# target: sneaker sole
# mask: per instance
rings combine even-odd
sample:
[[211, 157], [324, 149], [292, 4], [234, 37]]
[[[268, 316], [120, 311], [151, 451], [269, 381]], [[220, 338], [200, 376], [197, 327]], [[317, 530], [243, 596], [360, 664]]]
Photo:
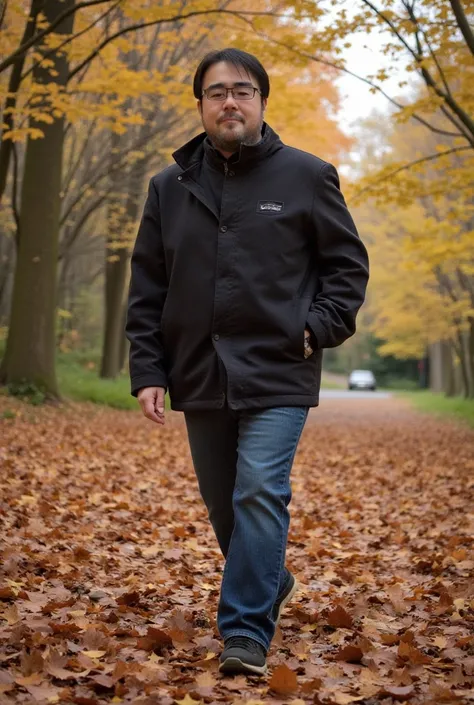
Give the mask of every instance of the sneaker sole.
[[282, 601], [280, 605], [275, 625], [276, 626], [279, 624], [282, 612], [285, 607], [291, 600], [299, 588], [299, 584], [295, 577], [294, 585], [286, 597]]
[[219, 671], [228, 674], [249, 674], [266, 675], [268, 671], [266, 664], [263, 666], [258, 666], [246, 663], [235, 657], [230, 657], [225, 659], [225, 661], [219, 665]]

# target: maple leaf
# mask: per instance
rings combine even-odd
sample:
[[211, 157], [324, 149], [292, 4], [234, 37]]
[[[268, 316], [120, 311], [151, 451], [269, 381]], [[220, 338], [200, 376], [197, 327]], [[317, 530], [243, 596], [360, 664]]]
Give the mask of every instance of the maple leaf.
[[275, 668], [269, 682], [269, 688], [275, 692], [281, 694], [290, 694], [294, 692], [298, 689], [298, 683], [296, 673], [289, 668], [284, 663]]
[[3, 586], [1, 587], [0, 588], [0, 600], [8, 600], [16, 598], [16, 594], [11, 587], [7, 586]]
[[68, 661], [68, 657], [63, 657], [55, 650], [51, 649], [44, 665], [46, 672], [56, 678], [63, 680], [74, 679], [80, 676], [79, 674], [64, 668]]
[[156, 651], [160, 652], [161, 650], [170, 646], [173, 644], [171, 636], [166, 632], [154, 627], [149, 627], [145, 636], [137, 639], [137, 647], [147, 651]]
[[207, 696], [211, 695], [214, 687], [217, 681], [212, 674], [208, 672], [204, 672], [196, 677], [197, 690], [200, 695]]
[[140, 593], [137, 591], [133, 591], [131, 592], [123, 594], [117, 598], [117, 604], [122, 605], [129, 605], [127, 606], [136, 605], [140, 602]]
[[358, 646], [348, 645], [338, 651], [335, 656], [336, 660], [344, 661], [350, 663], [359, 663], [363, 657], [363, 652]]
[[353, 621], [350, 615], [341, 605], [337, 605], [334, 609], [329, 612], [327, 616], [327, 621], [330, 626], [350, 629], [353, 625]]
[[5, 609], [1, 614], [0, 617], [7, 621], [8, 625], [13, 625], [17, 623], [20, 619], [20, 617], [17, 606], [14, 604]]

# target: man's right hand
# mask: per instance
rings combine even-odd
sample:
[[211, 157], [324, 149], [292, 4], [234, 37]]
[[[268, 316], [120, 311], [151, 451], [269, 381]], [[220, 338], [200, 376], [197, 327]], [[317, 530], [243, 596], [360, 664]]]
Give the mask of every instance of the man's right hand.
[[140, 404], [143, 414], [152, 421], [161, 425], [165, 425], [165, 419], [164, 415], [165, 411], [165, 389], [162, 387], [144, 387], [138, 393], [137, 398]]

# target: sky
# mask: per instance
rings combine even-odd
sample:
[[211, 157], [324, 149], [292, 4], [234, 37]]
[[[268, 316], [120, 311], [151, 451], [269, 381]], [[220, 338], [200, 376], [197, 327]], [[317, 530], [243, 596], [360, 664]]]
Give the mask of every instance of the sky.
[[[374, 94], [370, 92], [370, 86], [347, 74], [342, 73], [336, 82], [341, 96], [341, 109], [337, 119], [344, 131], [350, 134], [357, 130], [358, 124], [374, 110], [388, 112], [391, 105], [387, 99], [379, 93]], [[389, 61], [381, 52], [383, 41], [382, 36], [372, 35], [353, 35], [350, 39], [352, 46], [348, 49], [344, 49], [343, 55], [347, 68], [356, 74], [366, 77], [382, 68], [390, 68]], [[407, 79], [404, 69], [403, 61], [400, 61], [400, 68], [393, 76], [383, 83], [383, 88], [387, 94], [395, 98], [400, 95], [401, 90], [398, 85], [398, 81]]]

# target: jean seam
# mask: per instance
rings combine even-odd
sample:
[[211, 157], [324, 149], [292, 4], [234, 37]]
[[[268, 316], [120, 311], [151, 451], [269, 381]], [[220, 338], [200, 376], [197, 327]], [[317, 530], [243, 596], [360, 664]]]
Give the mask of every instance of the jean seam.
[[[307, 412], [302, 414], [303, 416], [299, 430], [296, 435], [293, 454], [289, 456], [283, 476], [280, 485], [280, 489], [284, 486], [285, 482], [290, 483], [290, 476], [292, 464], [296, 455], [297, 447], [307, 416]], [[280, 565], [285, 543], [283, 536], [282, 537], [279, 551]], [[281, 513], [279, 519], [280, 526], [282, 525], [282, 521], [285, 510], [289, 511], [286, 504], [281, 508]], [[281, 574], [282, 566], [281, 568], [281, 564], [278, 573], [278, 578]], [[275, 600], [278, 599], [278, 585], [277, 588], [277, 592]], [[271, 611], [269, 617], [271, 620]], [[273, 627], [275, 630], [275, 626], [273, 622]]]

